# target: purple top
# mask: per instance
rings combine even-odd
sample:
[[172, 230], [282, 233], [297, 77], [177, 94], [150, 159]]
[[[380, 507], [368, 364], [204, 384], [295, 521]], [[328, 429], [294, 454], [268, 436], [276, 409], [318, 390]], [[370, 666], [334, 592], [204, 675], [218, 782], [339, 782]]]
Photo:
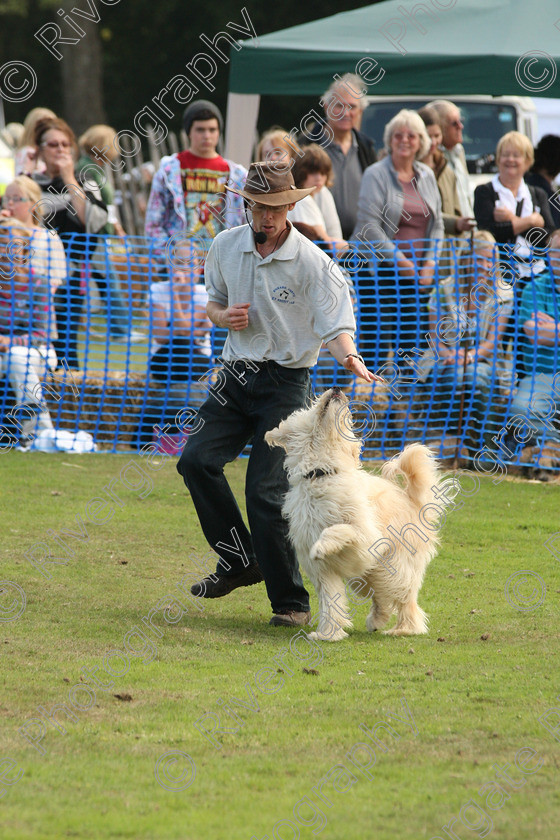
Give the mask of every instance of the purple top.
[[[395, 240], [403, 241], [425, 240], [431, 213], [427, 205], [420, 196], [412, 181], [408, 182], [401, 182], [402, 191], [404, 196], [404, 202], [398, 230], [395, 234]], [[406, 248], [402, 250], [408, 258], [412, 258], [411, 249]], [[423, 246], [421, 252], [416, 254], [418, 258], [422, 257], [424, 250]], [[419, 246], [414, 246], [415, 251]]]
[[48, 344], [55, 331], [55, 317], [53, 312], [51, 291], [48, 281], [42, 277], [36, 277], [30, 265], [15, 265], [11, 267], [3, 266], [1, 274], [0, 297], [0, 335], [10, 336], [12, 346], [30, 346], [40, 344]]

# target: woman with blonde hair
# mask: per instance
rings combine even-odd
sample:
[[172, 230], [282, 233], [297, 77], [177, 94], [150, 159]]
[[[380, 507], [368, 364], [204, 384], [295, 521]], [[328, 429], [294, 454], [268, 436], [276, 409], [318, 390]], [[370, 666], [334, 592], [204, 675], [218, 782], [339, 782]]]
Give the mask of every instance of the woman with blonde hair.
[[55, 119], [57, 115], [51, 110], [44, 107], [35, 107], [26, 116], [23, 125], [23, 132], [19, 141], [15, 159], [15, 172], [16, 176], [21, 174], [30, 175], [37, 173], [44, 173], [46, 168], [44, 162], [40, 157], [35, 142], [35, 129], [39, 121], [46, 118]]
[[108, 221], [101, 232], [111, 234], [115, 233], [119, 236], [124, 236], [125, 232], [120, 223], [114, 203], [114, 191], [104, 172], [106, 161], [114, 162], [119, 156], [119, 151], [115, 143], [117, 136], [116, 130], [106, 124], [97, 124], [88, 128], [78, 139], [78, 146], [80, 155], [76, 165], [76, 172], [87, 180], [91, 180], [98, 187], [102, 199], [108, 208]]
[[[280, 160], [285, 159], [287, 166], [292, 169], [296, 157], [301, 151], [298, 143], [291, 136], [289, 142], [286, 138], [290, 135], [287, 131], [279, 126], [274, 126], [262, 134], [256, 148], [256, 161], [275, 160]], [[284, 153], [288, 154], [284, 158]]]
[[[527, 283], [545, 272], [544, 246], [555, 227], [550, 210], [547, 196], [542, 188], [529, 185], [524, 181], [524, 176], [534, 162], [534, 150], [529, 138], [517, 131], [509, 131], [498, 141], [496, 152], [497, 172], [490, 181], [477, 187], [474, 196], [474, 211], [479, 229], [488, 230], [495, 238], [499, 246], [501, 270], [515, 288], [518, 298]], [[521, 376], [526, 372], [521, 348], [517, 345], [516, 356], [516, 370]], [[516, 341], [516, 318], [513, 314], [506, 329], [506, 336]]]
[[[288, 141], [288, 132], [279, 127], [274, 127], [262, 135], [256, 150], [257, 160], [276, 162], [278, 172], [284, 168], [292, 170], [295, 180], [295, 174], [298, 170], [298, 161], [305, 155], [305, 151], [292, 138]], [[297, 203], [294, 209], [288, 212], [288, 220], [293, 223], [302, 223], [312, 228], [314, 242], [324, 242], [335, 247], [339, 251], [345, 250], [348, 246], [342, 237], [330, 236], [326, 229], [326, 222], [318, 203], [314, 199], [313, 195], [309, 195]]]
[[[478, 186], [474, 195], [474, 211], [479, 229], [489, 231], [494, 237], [500, 248], [502, 267], [512, 282], [519, 281], [518, 291], [522, 288], [529, 277], [539, 274], [546, 268], [542, 255], [543, 244], [555, 227], [548, 205], [547, 195], [541, 188], [528, 185], [524, 180], [524, 176], [534, 162], [534, 151], [530, 139], [516, 130], [505, 134], [497, 144], [496, 159], [498, 171], [489, 182]], [[526, 236], [533, 229], [540, 229], [536, 236]]]
[[47, 370], [57, 368], [57, 357], [51, 342], [54, 325], [54, 314], [52, 310], [52, 293], [48, 280], [42, 276], [36, 277], [29, 267], [31, 252], [31, 232], [28, 226], [14, 218], [2, 217], [0, 221], [0, 276], [4, 278], [2, 293], [0, 297], [0, 376], [6, 375], [15, 394], [18, 408], [22, 409], [22, 419], [18, 421], [22, 435], [21, 445], [25, 447], [36, 430], [52, 429], [52, 422], [42, 394], [41, 379]]
[[106, 306], [110, 334], [113, 340], [118, 341], [136, 342], [145, 338], [139, 331], [133, 330], [127, 307], [121, 290], [119, 278], [111, 263], [107, 248], [107, 236], [114, 235], [122, 237], [126, 234], [120, 222], [114, 202], [114, 191], [105, 171], [106, 161], [114, 162], [118, 157], [119, 151], [116, 143], [117, 133], [112, 127], [102, 124], [97, 124], [88, 128], [78, 139], [80, 155], [76, 165], [76, 174], [86, 185], [90, 184], [99, 191], [101, 198], [107, 207], [107, 222], [99, 231], [99, 236], [91, 237], [92, 248], [90, 255], [91, 275], [98, 286], [101, 297]]
[[430, 168], [421, 162], [430, 149], [431, 142], [423, 122], [416, 112], [403, 109], [390, 120], [384, 131], [384, 145], [388, 152], [386, 157], [366, 169], [361, 182], [357, 220], [352, 238], [363, 243], [363, 260], [369, 262], [369, 269], [360, 272], [358, 282], [361, 316], [361, 352], [370, 368], [377, 370], [388, 361], [389, 353], [393, 348], [394, 365], [404, 365], [400, 359], [415, 348], [422, 348], [426, 329], [423, 319], [427, 299], [434, 280], [437, 259], [444, 233], [441, 209], [441, 200], [434, 174]]
[[2, 201], [1, 218], [14, 219], [26, 226], [30, 231], [31, 256], [29, 262], [31, 268], [36, 275], [47, 279], [53, 292], [65, 282], [67, 274], [66, 257], [63, 245], [56, 231], [47, 229], [41, 224], [43, 216], [41, 199], [42, 195], [40, 187], [28, 176], [19, 175], [6, 188]]

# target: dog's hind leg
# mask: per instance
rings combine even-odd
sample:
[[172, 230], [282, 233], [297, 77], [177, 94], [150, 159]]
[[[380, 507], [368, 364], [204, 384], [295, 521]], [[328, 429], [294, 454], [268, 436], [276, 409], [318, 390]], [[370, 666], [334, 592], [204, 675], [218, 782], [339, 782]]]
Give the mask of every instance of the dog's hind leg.
[[428, 619], [426, 614], [418, 605], [415, 598], [405, 603], [398, 604], [398, 615], [395, 627], [383, 632], [389, 635], [411, 635], [424, 634], [428, 632]]
[[308, 634], [310, 639], [329, 641], [338, 641], [344, 639], [348, 635], [343, 628], [353, 626], [348, 612], [346, 592], [344, 582], [341, 577], [329, 576], [323, 578], [316, 586], [319, 602], [319, 613], [317, 630]]
[[351, 525], [341, 523], [325, 528], [321, 533], [321, 535], [311, 548], [310, 555], [311, 561], [322, 560], [332, 554], [338, 554], [346, 547], [353, 544], [359, 544], [361, 537]]

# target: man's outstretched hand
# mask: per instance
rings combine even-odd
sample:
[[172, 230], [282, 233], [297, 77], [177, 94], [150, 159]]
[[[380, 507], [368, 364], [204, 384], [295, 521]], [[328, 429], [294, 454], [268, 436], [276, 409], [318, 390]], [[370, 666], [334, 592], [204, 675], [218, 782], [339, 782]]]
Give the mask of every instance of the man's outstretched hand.
[[344, 361], [344, 367], [358, 377], [363, 378], [367, 383], [378, 382], [385, 383], [384, 378], [368, 370], [364, 363], [354, 356], [347, 356]]

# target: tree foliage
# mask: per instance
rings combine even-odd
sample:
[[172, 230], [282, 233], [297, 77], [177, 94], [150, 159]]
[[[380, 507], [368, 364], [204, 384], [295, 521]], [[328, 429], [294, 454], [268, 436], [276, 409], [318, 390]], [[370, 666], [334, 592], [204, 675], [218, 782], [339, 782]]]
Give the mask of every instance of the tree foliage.
[[22, 17], [26, 17], [28, 13], [28, 4], [27, 0], [0, 0], [0, 15], [17, 15]]
[[[228, 22], [242, 23], [241, 6], [233, 0], [217, 0], [213, 3], [188, 4], [183, 0], [124, 0], [107, 6], [100, 0], [0, 0], [0, 59], [25, 61], [33, 67], [37, 76], [37, 89], [32, 98], [23, 103], [5, 103], [6, 120], [22, 120], [31, 107], [46, 104], [80, 130], [85, 119], [90, 123], [105, 119], [119, 130], [132, 128], [134, 117], [197, 53], [206, 50], [199, 37], [203, 33], [210, 37], [225, 29]], [[246, 8], [258, 36], [259, 35], [372, 3], [343, 0], [287, 0], [280, 4], [265, 4], [247, 0]], [[60, 48], [64, 57], [60, 62], [34, 35], [47, 23], [59, 24], [63, 35], [73, 36], [72, 31], [57, 12], [62, 7], [88, 35], [77, 44]], [[266, 96], [261, 107], [261, 127], [274, 123], [296, 124], [308, 100]], [[215, 91], [201, 89], [200, 96], [212, 99], [222, 110], [226, 107], [229, 67], [222, 65], [214, 81]], [[88, 27], [84, 18], [72, 13], [72, 9], [91, 10], [92, 6], [98, 11], [101, 21]], [[174, 116], [167, 121], [170, 128], [179, 130], [182, 107], [170, 98]]]

